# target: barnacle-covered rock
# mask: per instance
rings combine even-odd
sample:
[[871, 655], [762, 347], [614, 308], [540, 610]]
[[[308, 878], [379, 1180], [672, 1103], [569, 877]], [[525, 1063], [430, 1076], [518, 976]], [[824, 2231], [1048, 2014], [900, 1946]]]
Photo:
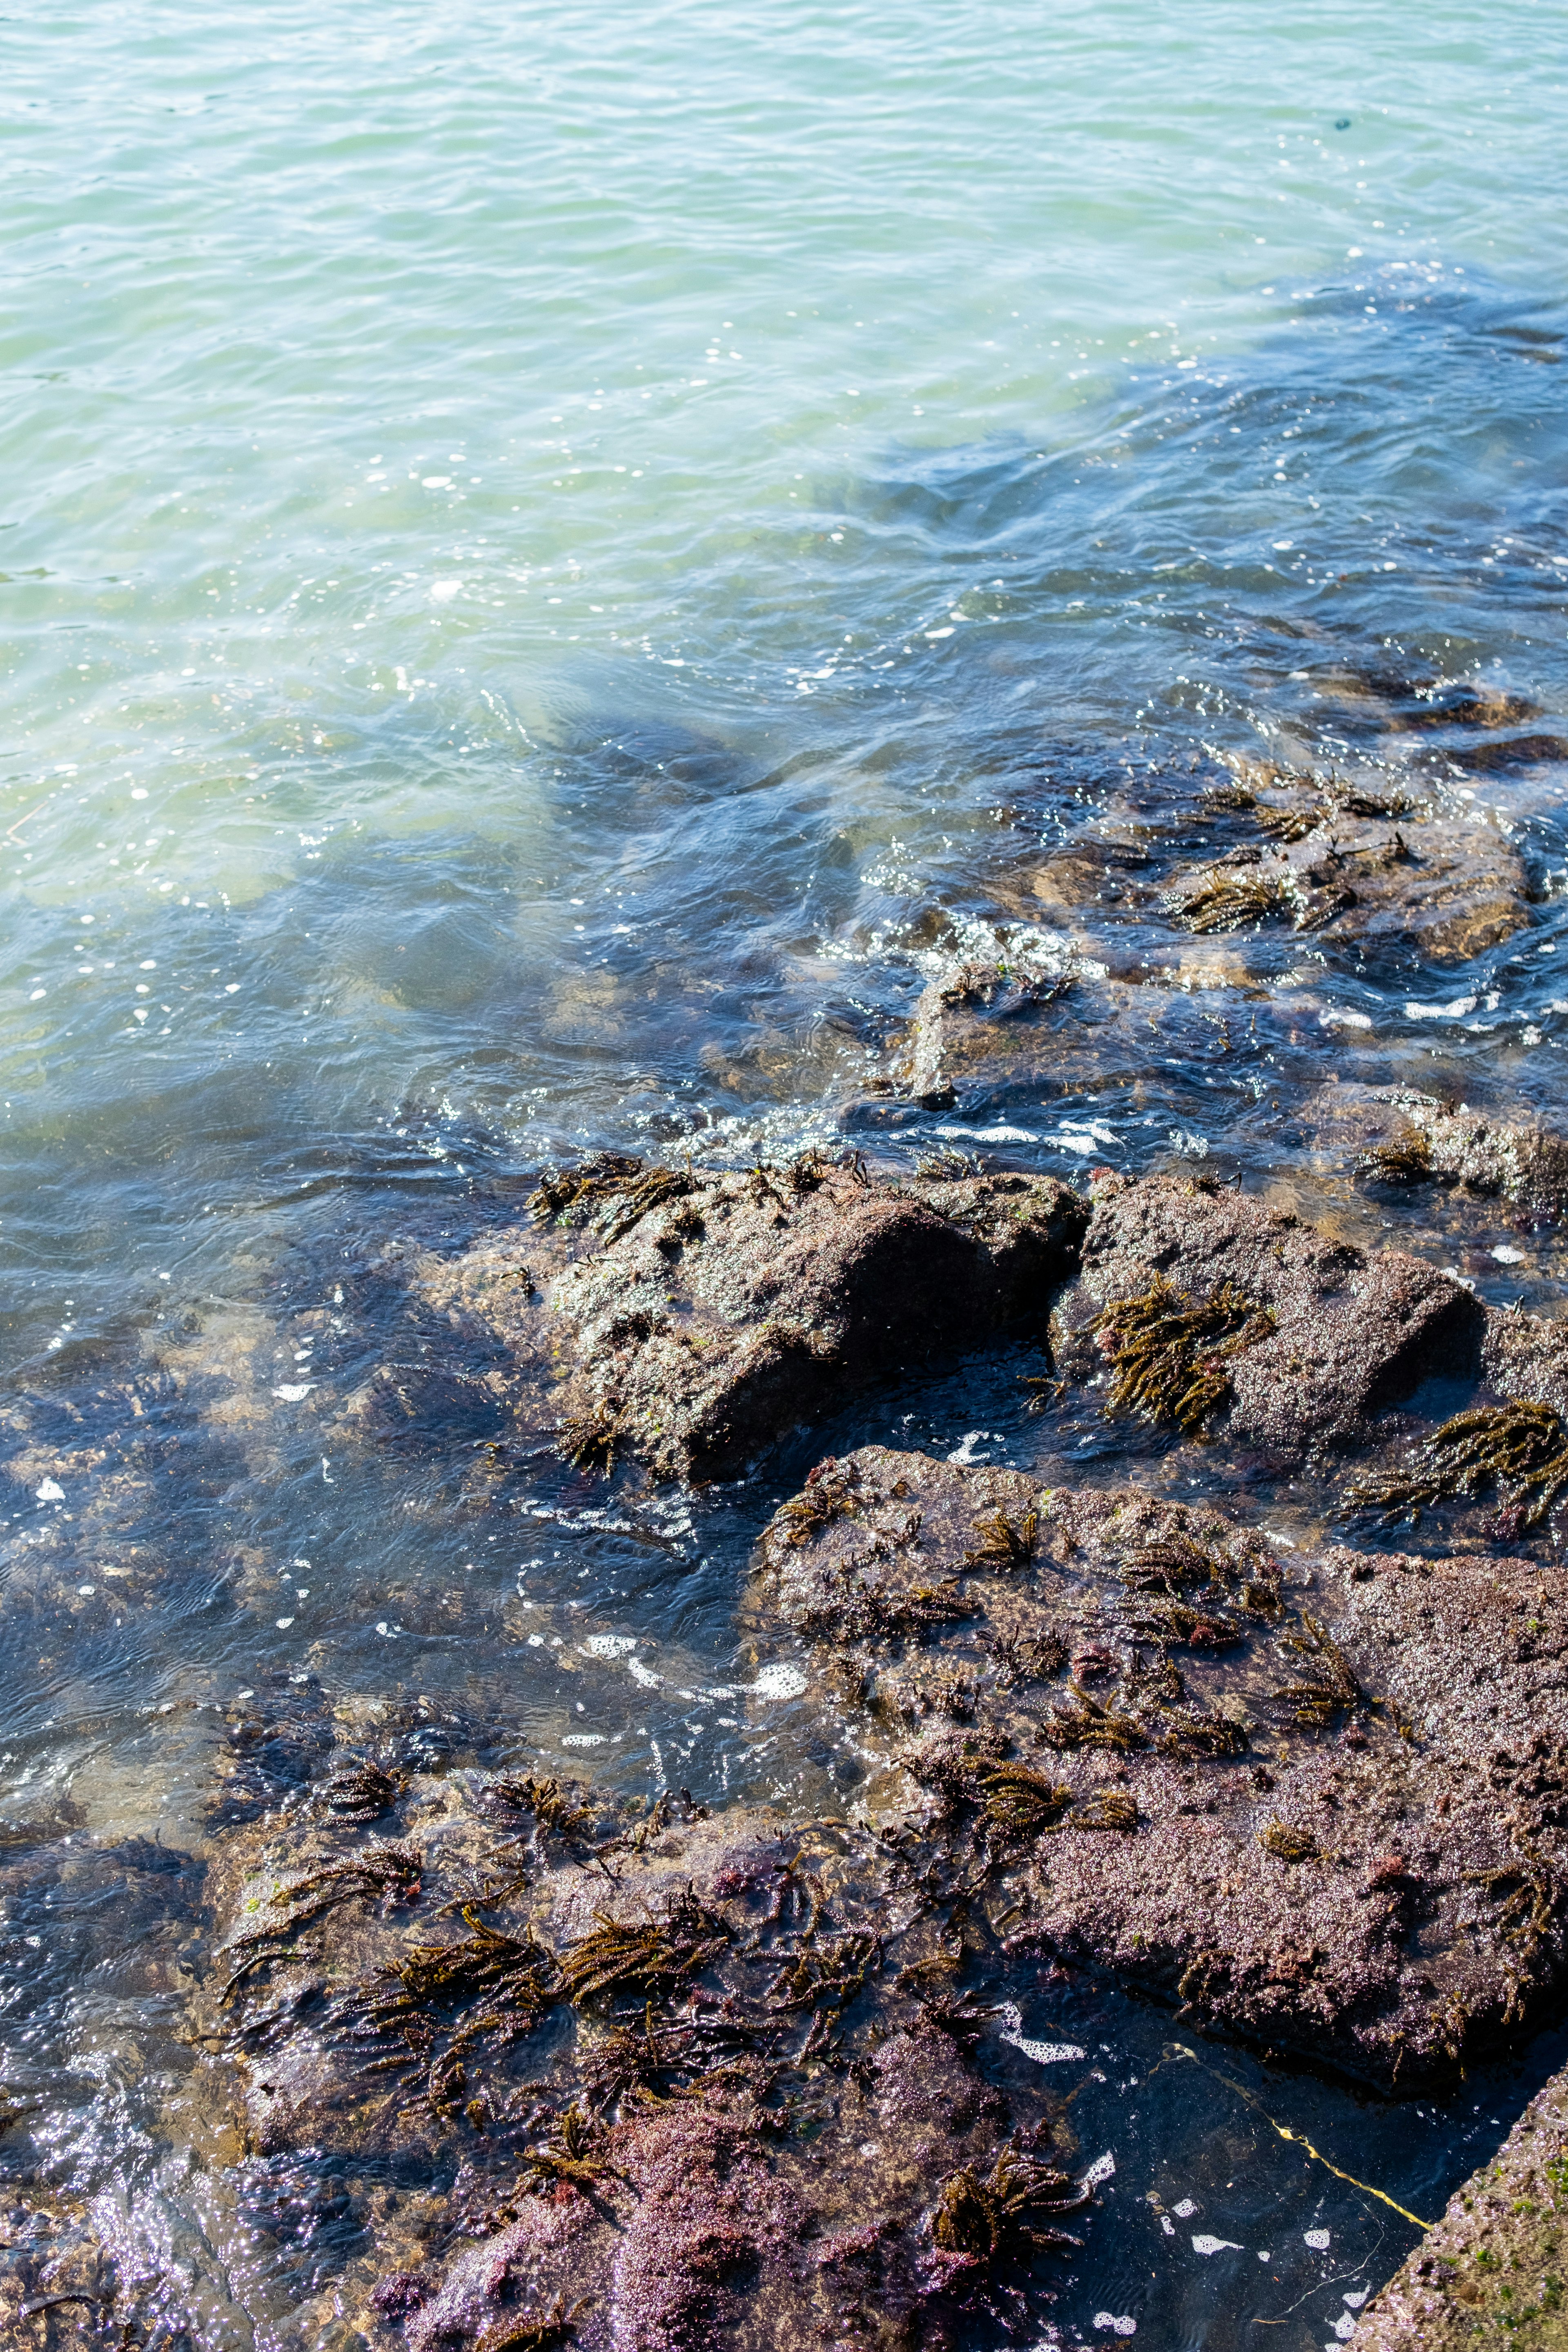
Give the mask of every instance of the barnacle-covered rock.
[[[1533, 1562], [1466, 1555], [1441, 1561], [1329, 1549], [1282, 1562], [1264, 1538], [1207, 1506], [1186, 1507], [1136, 1491], [1045, 1490], [1023, 1474], [870, 1448], [820, 1468], [765, 1531], [753, 1605], [834, 1655], [839, 1683], [863, 1707], [862, 1747], [894, 1758], [926, 1797], [921, 1833], [1010, 1873], [1013, 1946], [1106, 1969], [1190, 2004], [1231, 2030], [1399, 2084], [1447, 2071], [1559, 1997], [1568, 1962], [1568, 1819], [1561, 1795], [1568, 1756], [1568, 1605]], [[940, 1693], [943, 1675], [965, 1687], [965, 1708], [908, 1704], [910, 1685]], [[911, 1803], [892, 1780], [873, 1793], [884, 1807]]]
[[1394, 1249], [1370, 1255], [1210, 1180], [1155, 1176], [1136, 1181], [1107, 1175], [1097, 1183], [1079, 1285], [1060, 1302], [1052, 1328], [1063, 1370], [1077, 1377], [1108, 1376], [1110, 1403], [1198, 1434], [1215, 1429], [1287, 1456], [1366, 1442], [1377, 1413], [1430, 1376], [1477, 1377], [1484, 1313], [1463, 1285], [1424, 1261]]
[[[550, 1367], [563, 1450], [584, 1466], [605, 1467], [622, 1455], [642, 1459], [661, 1477], [730, 1475], [783, 1432], [831, 1409], [858, 1386], [945, 1351], [971, 1347], [1017, 1323], [1043, 1319], [1050, 1288], [1073, 1272], [1088, 1211], [1079, 1196], [1050, 1179], [1015, 1174], [885, 1182], [871, 1179], [859, 1160], [807, 1153], [785, 1169], [760, 1165], [746, 1173], [649, 1168], [630, 1160], [585, 1178], [570, 1170], [541, 1189], [537, 1214], [566, 1224], [573, 1255], [527, 1303], [521, 1280], [507, 1281], [506, 1245], [497, 1240], [431, 1273], [432, 1292], [460, 1325], [478, 1320], [508, 1339], [521, 1363]], [[521, 1234], [510, 1245], [518, 1263], [540, 1251]]]

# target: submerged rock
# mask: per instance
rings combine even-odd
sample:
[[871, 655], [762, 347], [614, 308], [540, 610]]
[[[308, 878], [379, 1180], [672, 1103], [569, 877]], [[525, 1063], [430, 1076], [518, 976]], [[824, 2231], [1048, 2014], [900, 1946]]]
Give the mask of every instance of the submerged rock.
[[330, 2178], [359, 2227], [324, 2281], [321, 2303], [379, 2345], [401, 2341], [419, 2352], [572, 2340], [593, 2352], [687, 2352], [700, 2345], [861, 2343], [958, 2347], [982, 2325], [1038, 2323], [1048, 2296], [1050, 2251], [1079, 2242], [1063, 2224], [1093, 2200], [1075, 2172], [1066, 2114], [964, 1979], [999, 1956], [999, 1938], [970, 1875], [848, 1825], [742, 1810], [718, 1819], [664, 1800], [640, 1820], [608, 1812], [584, 1790], [531, 1780], [426, 1784], [404, 1802], [398, 1839], [242, 1832], [216, 1900], [221, 1939], [208, 1995], [210, 2039], [228, 2045], [256, 2180]]
[[1081, 1279], [1054, 1315], [1052, 1333], [1062, 1369], [1075, 1378], [1109, 1377], [1111, 1402], [1195, 1433], [1215, 1429], [1287, 1456], [1365, 1443], [1378, 1412], [1430, 1376], [1477, 1376], [1484, 1313], [1463, 1285], [1424, 1261], [1392, 1248], [1372, 1255], [1209, 1180], [1156, 1176], [1138, 1181], [1101, 1174], [1083, 1247]]
[[871, 1180], [859, 1161], [808, 1153], [786, 1170], [758, 1166], [746, 1174], [660, 1168], [628, 1160], [586, 1179], [570, 1170], [540, 1194], [543, 1213], [566, 1222], [574, 1255], [560, 1271], [530, 1273], [523, 1253], [540, 1264], [538, 1236], [490, 1241], [435, 1276], [436, 1294], [459, 1326], [474, 1321], [515, 1347], [520, 1368], [550, 1366], [565, 1451], [584, 1465], [605, 1465], [622, 1454], [642, 1459], [661, 1477], [730, 1475], [784, 1431], [836, 1407], [858, 1386], [942, 1353], [973, 1347], [1016, 1325], [1043, 1321], [1050, 1289], [1072, 1273], [1089, 1210], [1079, 1195], [1050, 1179], [1012, 1174], [893, 1183]]
[[757, 1605], [832, 1655], [840, 1688], [894, 1736], [903, 1770], [926, 1794], [912, 1837], [1008, 1877], [1011, 1948], [1110, 1969], [1247, 2036], [1400, 2085], [1451, 2070], [1560, 1997], [1568, 1958], [1568, 1834], [1562, 1793], [1568, 1756], [1568, 1605], [1533, 1562], [1466, 1555], [1441, 1561], [1329, 1549], [1282, 1564], [1263, 1537], [1206, 1506], [1188, 1509], [1137, 1491], [1044, 1490], [1024, 1475], [869, 1448], [820, 1468], [763, 1538]]
[[1301, 1125], [1320, 1146], [1354, 1156], [1354, 1171], [1366, 1180], [1402, 1186], [1439, 1180], [1486, 1195], [1499, 1195], [1535, 1216], [1559, 1221], [1568, 1213], [1568, 1144], [1541, 1128], [1502, 1120], [1408, 1089], [1332, 1085], [1319, 1089], [1302, 1108]]
[[1353, 2337], [1361, 2352], [1457, 2352], [1495, 2331], [1525, 2345], [1560, 2345], [1568, 2331], [1568, 2075], [1558, 2074], [1533, 2098], [1493, 2160], [1479, 2168], [1450, 2199], [1446, 2213], [1362, 2315]]

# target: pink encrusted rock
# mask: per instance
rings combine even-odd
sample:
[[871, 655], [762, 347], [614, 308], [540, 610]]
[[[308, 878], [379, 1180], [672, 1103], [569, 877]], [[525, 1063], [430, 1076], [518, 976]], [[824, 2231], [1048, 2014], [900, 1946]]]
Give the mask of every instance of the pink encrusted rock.
[[[1210, 1506], [1173, 1504], [1140, 1490], [1043, 1489], [1026, 1475], [871, 1447], [822, 1467], [764, 1531], [755, 1606], [821, 1646], [833, 1664], [813, 1688], [852, 1693], [865, 1709], [864, 1746], [891, 1750], [929, 1798], [920, 1834], [1010, 1871], [1015, 1951], [1110, 1970], [1254, 2040], [1401, 2085], [1452, 2072], [1474, 2051], [1523, 2032], [1568, 1977], [1568, 1598], [1535, 1561], [1462, 1554], [1442, 1560], [1335, 1547], [1281, 1562], [1264, 1536]], [[1089, 1654], [1115, 1666], [1086, 1683], [1071, 1664]]]

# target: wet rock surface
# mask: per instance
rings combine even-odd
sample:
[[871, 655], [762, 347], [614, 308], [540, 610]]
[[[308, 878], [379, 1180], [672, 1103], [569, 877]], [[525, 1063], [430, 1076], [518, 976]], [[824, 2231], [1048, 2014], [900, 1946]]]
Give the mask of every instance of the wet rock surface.
[[1460, 1186], [1479, 1195], [1499, 1195], [1531, 1216], [1559, 1222], [1568, 1211], [1568, 1143], [1540, 1127], [1525, 1127], [1409, 1089], [1352, 1085], [1326, 1086], [1302, 1105], [1301, 1123], [1321, 1148], [1342, 1152], [1363, 1181], [1401, 1189], [1433, 1181]]
[[666, 1798], [638, 1818], [553, 1780], [413, 1777], [377, 1833], [266, 1825], [238, 1836], [213, 1892], [219, 1934], [204, 1997], [204, 2032], [237, 2063], [243, 2203], [320, 2250], [322, 2274], [296, 2324], [334, 2312], [374, 2344], [447, 2348], [565, 2343], [660, 2352], [716, 2344], [953, 2346], [1040, 2321], [1051, 2297], [1051, 2257], [1078, 2244], [1094, 2202], [1065, 2112], [975, 1985], [1003, 1951], [987, 1890], [972, 1871], [848, 1824], [743, 1809], [718, 1817]]
[[1099, 1180], [1083, 1250], [1081, 1280], [1053, 1317], [1052, 1339], [1060, 1370], [1075, 1380], [1108, 1379], [1111, 1401], [1195, 1433], [1215, 1428], [1282, 1457], [1365, 1443], [1381, 1411], [1429, 1377], [1476, 1378], [1479, 1369], [1483, 1312], [1463, 1285], [1430, 1264], [1393, 1248], [1371, 1255], [1206, 1178], [1152, 1177], [1135, 1182], [1105, 1174]]
[[563, 1229], [542, 1242], [571, 1260], [552, 1276], [538, 1273], [540, 1237], [500, 1240], [434, 1275], [435, 1292], [458, 1325], [477, 1321], [494, 1331], [523, 1364], [552, 1369], [551, 1409], [570, 1457], [599, 1468], [632, 1455], [666, 1478], [730, 1475], [787, 1429], [816, 1418], [869, 1381], [1043, 1318], [1049, 1290], [1073, 1269], [1088, 1212], [1079, 1195], [1053, 1180], [1019, 1174], [875, 1181], [858, 1160], [806, 1154], [784, 1170], [758, 1166], [744, 1175], [646, 1165], [637, 1160], [564, 1171], [541, 1192], [538, 1213]]
[[820, 1648], [846, 1688], [893, 1735], [898, 1762], [926, 1794], [913, 1835], [981, 1858], [1008, 1884], [1014, 1946], [1115, 1970], [1227, 2029], [1404, 2086], [1452, 2070], [1559, 1994], [1567, 1951], [1561, 1785], [1568, 1733], [1561, 1661], [1568, 1648], [1568, 1607], [1537, 1563], [1467, 1554], [1436, 1560], [1329, 1549], [1289, 1560], [1216, 1509], [1168, 1504], [1139, 1491], [1044, 1490], [1023, 1475], [871, 1448], [821, 1467], [763, 1536], [757, 1601]]
[[1497, 2336], [1520, 2346], [1560, 2346], [1568, 2335], [1568, 2081], [1559, 2074], [1532, 2099], [1493, 2158], [1457, 2190], [1441, 2220], [1363, 2314], [1352, 2340], [1366, 2352], [1444, 2352]]

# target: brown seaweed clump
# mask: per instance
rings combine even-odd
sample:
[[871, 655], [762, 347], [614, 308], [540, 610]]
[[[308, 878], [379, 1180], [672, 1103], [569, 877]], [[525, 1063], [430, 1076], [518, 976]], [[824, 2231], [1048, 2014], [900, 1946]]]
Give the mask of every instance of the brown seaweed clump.
[[1369, 1472], [1353, 1480], [1345, 1491], [1347, 1510], [1376, 1510], [1384, 1514], [1384, 1524], [1450, 1498], [1474, 1499], [1484, 1488], [1494, 1487], [1518, 1531], [1535, 1529], [1546, 1523], [1568, 1487], [1568, 1429], [1556, 1412], [1543, 1403], [1512, 1402], [1500, 1406], [1474, 1408], [1449, 1418], [1399, 1468]]
[[1196, 1435], [1229, 1400], [1231, 1392], [1230, 1360], [1276, 1329], [1275, 1318], [1229, 1282], [1219, 1285], [1206, 1298], [1196, 1302], [1158, 1276], [1146, 1293], [1106, 1307], [1089, 1326], [1108, 1355], [1111, 1372], [1110, 1406], [1134, 1410], [1151, 1419], [1173, 1421], [1186, 1434]]
[[[886, 1741], [889, 1725], [906, 1727], [878, 1801], [920, 1821], [923, 1839], [1008, 1882], [1013, 1948], [1111, 1970], [1267, 2045], [1297, 2048], [1385, 2084], [1442, 2075], [1541, 2013], [1568, 1981], [1568, 1838], [1558, 1792], [1568, 1764], [1568, 1603], [1527, 1559], [1360, 1555], [1337, 1546], [1280, 1562], [1262, 1537], [1209, 1506], [1184, 1507], [1134, 1489], [1042, 1488], [1022, 1474], [868, 1447], [835, 1465], [851, 1509], [805, 1544], [763, 1536], [752, 1621], [826, 1645]], [[895, 1696], [916, 1677], [963, 1679], [970, 1696], [963, 1714], [901, 1710]], [[901, 1619], [900, 1595], [956, 1580], [967, 1612], [941, 1625]], [[975, 1533], [1034, 1517], [1034, 1545], [1026, 1562]], [[874, 1617], [855, 1604], [863, 1589], [878, 1597]]]

